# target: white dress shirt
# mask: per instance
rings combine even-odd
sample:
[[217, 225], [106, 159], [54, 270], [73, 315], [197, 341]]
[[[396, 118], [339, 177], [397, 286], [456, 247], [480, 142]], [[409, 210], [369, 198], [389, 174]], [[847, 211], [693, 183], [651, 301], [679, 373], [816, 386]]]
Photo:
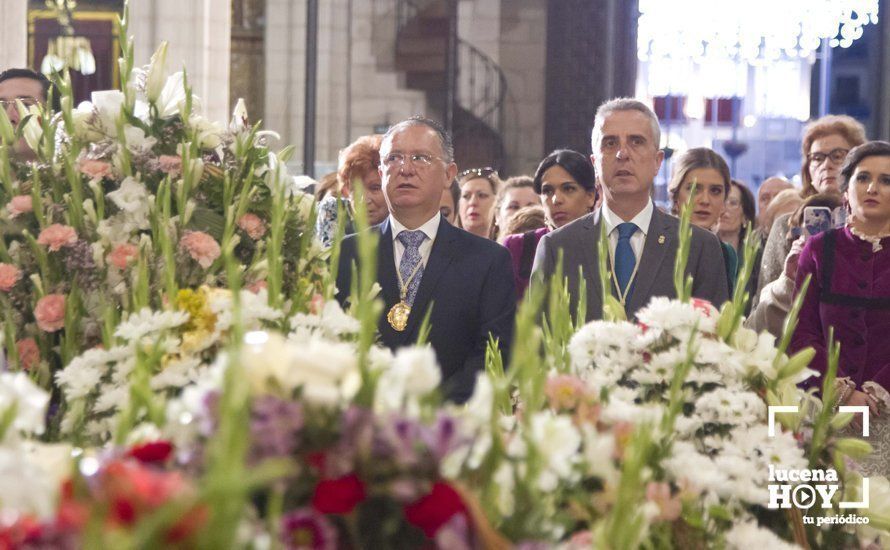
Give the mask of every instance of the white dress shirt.
[[605, 226], [609, 241], [611, 255], [614, 256], [618, 240], [618, 235], [617, 226], [622, 223], [629, 221], [637, 225], [639, 229], [631, 236], [630, 241], [637, 262], [639, 262], [642, 255], [646, 237], [651, 221], [654, 209], [653, 201], [650, 199], [645, 207], [631, 220], [624, 220], [616, 214], [605, 204], [601, 210], [603, 222]]
[[[419, 250], [424, 268], [426, 268], [433, 244], [435, 240], [440, 223], [441, 215], [438, 211], [433, 217], [418, 228], [417, 229], [423, 232], [427, 238], [419, 245]], [[401, 258], [406, 248], [398, 238], [399, 233], [408, 229], [390, 214], [389, 218], [392, 231], [394, 259], [396, 271], [399, 270]]]

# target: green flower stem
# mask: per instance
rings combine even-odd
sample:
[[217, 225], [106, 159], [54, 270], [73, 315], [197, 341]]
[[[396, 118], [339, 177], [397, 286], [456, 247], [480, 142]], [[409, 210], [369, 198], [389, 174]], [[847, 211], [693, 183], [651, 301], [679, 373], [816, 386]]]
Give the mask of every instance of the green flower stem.
[[679, 231], [679, 242], [673, 276], [675, 289], [678, 300], [684, 303], [688, 303], [692, 296], [692, 276], [686, 274], [686, 270], [690, 249], [691, 235], [692, 231], [691, 224], [691, 220], [692, 204], [694, 199], [697, 182], [693, 180], [687, 201], [681, 209]]

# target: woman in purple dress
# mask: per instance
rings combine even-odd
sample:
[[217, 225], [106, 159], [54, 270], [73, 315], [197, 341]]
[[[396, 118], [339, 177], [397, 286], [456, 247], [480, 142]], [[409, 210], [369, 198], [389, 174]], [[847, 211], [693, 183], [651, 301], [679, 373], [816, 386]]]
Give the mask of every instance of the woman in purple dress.
[[512, 257], [517, 297], [522, 298], [527, 288], [537, 245], [543, 235], [553, 229], [559, 228], [591, 212], [595, 206], [597, 197], [593, 167], [587, 157], [575, 151], [563, 149], [554, 151], [539, 164], [534, 177], [534, 191], [539, 196], [545, 211], [547, 226], [537, 230], [509, 236], [504, 239], [503, 244], [510, 252]]
[[[850, 151], [841, 171], [841, 189], [848, 212], [848, 221], [845, 227], [824, 232], [809, 239], [802, 250], [798, 263], [796, 288], [800, 289], [805, 277], [811, 276], [810, 285], [805, 296], [798, 326], [793, 336], [791, 349], [795, 351], [811, 346], [817, 351], [811, 367], [823, 374], [826, 370], [828, 331], [833, 326], [835, 339], [841, 343], [837, 379], [839, 404], [869, 407], [871, 430], [868, 440], [875, 448], [875, 453], [861, 465], [867, 473], [890, 471], [890, 424], [887, 420], [890, 403], [890, 349], [886, 338], [890, 331], [890, 143], [876, 141], [863, 144]], [[820, 379], [810, 379], [809, 385], [821, 384]]]

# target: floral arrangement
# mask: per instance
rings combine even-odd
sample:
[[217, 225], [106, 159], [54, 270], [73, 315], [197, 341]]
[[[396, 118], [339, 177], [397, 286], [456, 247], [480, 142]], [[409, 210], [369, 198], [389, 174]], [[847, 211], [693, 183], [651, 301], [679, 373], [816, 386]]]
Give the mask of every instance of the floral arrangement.
[[[326, 258], [310, 234], [313, 199], [297, 190], [284, 165], [292, 150], [271, 151], [266, 144], [270, 133], [248, 125], [244, 105], [240, 101], [228, 126], [208, 121], [198, 114], [200, 102], [191, 92], [185, 73], [166, 74], [166, 44], [161, 45], [146, 68], [134, 68], [131, 40], [123, 45], [121, 89], [94, 93], [91, 100], [74, 107], [68, 78], [59, 79], [62, 110], [57, 115], [36, 105], [22, 110], [23, 120], [15, 130], [4, 113], [0, 115], [0, 212], [4, 236], [0, 252], [0, 304], [4, 313], [4, 352], [11, 367], [32, 371], [43, 387], [51, 388], [53, 376], [82, 352], [99, 347], [109, 351], [120, 347], [116, 327], [136, 325], [146, 309], [174, 314], [188, 305], [179, 290], [232, 287], [227, 261], [233, 264], [242, 285], [252, 290], [268, 289], [271, 304], [288, 313], [303, 309], [313, 295], [326, 293]], [[27, 141], [37, 158], [26, 162], [11, 158], [9, 152], [20, 135]]]
[[[61, 114], [30, 110], [15, 129], [0, 111], [0, 301], [6, 367], [0, 381], [0, 547], [234, 547], [337, 548], [366, 547], [525, 548], [886, 547], [890, 542], [890, 482], [872, 476], [869, 508], [855, 509], [869, 524], [806, 523], [797, 509], [769, 509], [768, 475], [774, 469], [834, 469], [841, 485], [829, 508], [809, 510], [815, 518], [838, 516], [840, 499], [855, 499], [861, 483], [853, 462], [869, 452], [867, 443], [838, 435], [852, 415], [834, 413], [834, 371], [829, 369], [820, 399], [796, 386], [809, 375], [810, 351], [788, 357], [787, 343], [741, 327], [746, 269], [733, 300], [719, 308], [691, 298], [682, 243], [675, 278], [678, 300], [655, 299], [629, 323], [617, 300], [605, 300], [604, 320], [583, 325], [584, 311], [571, 315], [561, 276], [554, 277], [548, 289], [534, 287], [518, 314], [512, 361], [505, 366], [494, 344], [469, 404], [459, 407], [441, 401], [436, 356], [424, 342], [392, 352], [373, 343], [380, 305], [376, 298], [373, 234], [360, 233], [354, 306], [346, 313], [333, 299], [333, 278], [310, 230], [311, 201], [295, 190], [283, 164], [290, 152], [270, 152], [264, 131], [248, 126], [241, 106], [227, 126], [200, 118], [184, 72], [167, 76], [163, 44], [147, 68], [133, 68], [130, 42], [124, 45], [121, 91], [102, 92], [75, 108], [63, 77]], [[22, 135], [38, 156], [24, 164], [9, 158], [10, 145]], [[769, 435], [768, 405], [796, 405], [799, 412], [779, 414], [775, 435]], [[681, 242], [688, 244], [688, 213], [681, 222]], [[367, 225], [359, 200], [357, 226]]]

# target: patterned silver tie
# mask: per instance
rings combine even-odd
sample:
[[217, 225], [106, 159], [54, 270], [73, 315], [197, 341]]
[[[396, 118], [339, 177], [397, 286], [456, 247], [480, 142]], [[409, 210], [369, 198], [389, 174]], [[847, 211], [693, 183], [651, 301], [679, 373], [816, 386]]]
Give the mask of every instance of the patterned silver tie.
[[412, 231], [404, 230], [397, 237], [400, 242], [404, 245], [405, 249], [400, 261], [399, 270], [402, 285], [407, 284], [407, 291], [404, 299], [409, 305], [413, 305], [424, 269], [422, 263], [422, 259], [419, 248], [426, 238], [425, 234], [419, 230]]

